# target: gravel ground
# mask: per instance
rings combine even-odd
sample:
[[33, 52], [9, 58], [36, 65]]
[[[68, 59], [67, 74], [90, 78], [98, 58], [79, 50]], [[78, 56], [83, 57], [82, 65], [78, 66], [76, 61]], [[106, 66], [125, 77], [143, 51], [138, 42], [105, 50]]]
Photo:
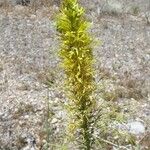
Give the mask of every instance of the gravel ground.
[[[62, 72], [59, 68], [59, 59], [57, 55], [58, 49], [58, 41], [53, 19], [54, 15], [58, 8], [55, 4], [54, 6], [48, 9], [44, 7], [35, 11], [31, 11], [28, 7], [18, 6], [8, 9], [0, 8], [0, 149], [4, 150], [8, 149], [12, 150], [22, 149], [27, 150], [35, 149], [39, 150], [44, 143], [45, 135], [43, 128], [47, 106], [47, 83], [52, 85], [49, 91], [49, 98], [52, 105], [53, 105], [52, 110], [54, 117], [51, 121], [51, 125], [55, 124], [54, 128], [57, 128], [54, 133], [60, 132], [60, 128], [63, 126], [61, 122], [65, 117], [65, 113], [63, 113], [61, 108], [58, 103], [60, 102], [64, 102], [64, 95], [60, 92], [60, 88], [62, 85]], [[122, 109], [124, 112], [127, 111], [132, 113], [128, 116], [129, 120], [140, 120], [145, 126], [145, 135], [150, 131], [149, 123], [150, 107], [150, 49], [150, 4], [149, 0], [123, 1], [116, 1], [112, 6], [112, 2], [106, 5], [106, 0], [100, 3], [96, 0], [90, 4], [83, 1], [83, 4], [88, 8], [87, 15], [93, 23], [91, 30], [91, 32], [96, 38], [101, 40], [101, 45], [99, 45], [94, 49], [94, 53], [96, 60], [96, 81], [98, 85], [105, 84], [105, 93], [104, 98], [115, 101]], [[128, 4], [124, 10], [124, 6], [127, 2]], [[150, 145], [143, 143], [149, 148]]]

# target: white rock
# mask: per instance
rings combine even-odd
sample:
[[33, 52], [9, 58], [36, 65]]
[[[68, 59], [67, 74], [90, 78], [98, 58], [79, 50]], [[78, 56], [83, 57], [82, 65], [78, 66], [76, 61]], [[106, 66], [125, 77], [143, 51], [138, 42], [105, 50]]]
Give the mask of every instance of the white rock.
[[28, 145], [21, 150], [35, 150], [37, 149]]
[[145, 133], [145, 127], [143, 123], [136, 121], [132, 122], [131, 122], [127, 124], [128, 128], [129, 128], [129, 132], [133, 134], [137, 135]]
[[58, 120], [55, 118], [53, 118], [51, 122], [53, 124], [57, 123]]
[[24, 119], [28, 119], [29, 117], [29, 115], [25, 115], [24, 118]]
[[31, 17], [31, 19], [36, 19], [36, 15], [32, 14]]

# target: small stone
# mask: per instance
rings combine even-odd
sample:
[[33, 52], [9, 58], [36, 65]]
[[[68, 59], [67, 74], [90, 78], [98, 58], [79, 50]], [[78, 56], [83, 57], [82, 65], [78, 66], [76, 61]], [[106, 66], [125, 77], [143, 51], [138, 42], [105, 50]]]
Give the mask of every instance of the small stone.
[[24, 118], [24, 119], [28, 119], [29, 117], [29, 115], [25, 115]]
[[37, 18], [36, 17], [36, 15], [32, 14], [30, 18], [33, 19]]
[[64, 115], [65, 114], [61, 111], [57, 113], [57, 119], [62, 119]]
[[125, 113], [129, 112], [129, 110], [130, 109], [126, 108], [124, 110]]
[[53, 124], [57, 123], [59, 121], [55, 118], [53, 118], [51, 122]]
[[19, 121], [19, 125], [22, 125], [24, 123], [21, 121]]

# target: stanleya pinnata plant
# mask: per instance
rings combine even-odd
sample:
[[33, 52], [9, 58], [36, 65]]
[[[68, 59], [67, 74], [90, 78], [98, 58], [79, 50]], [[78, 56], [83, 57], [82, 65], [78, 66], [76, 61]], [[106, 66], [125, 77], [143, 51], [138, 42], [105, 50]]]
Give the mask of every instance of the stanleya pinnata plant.
[[66, 94], [68, 98], [67, 109], [70, 116], [70, 120], [68, 124], [68, 136], [70, 135], [78, 144], [79, 149], [86, 150], [91, 150], [92, 148], [93, 140], [92, 136], [93, 130], [93, 112], [96, 103], [92, 95], [95, 88], [94, 80], [93, 73], [94, 75], [93, 66], [93, 55], [92, 51], [93, 45], [93, 39], [90, 35], [88, 31], [90, 23], [86, 21], [84, 14], [85, 10], [79, 5], [77, 0], [63, 0], [57, 19], [57, 30], [59, 33], [61, 43], [60, 48], [60, 58], [62, 59], [62, 63], [66, 77]]

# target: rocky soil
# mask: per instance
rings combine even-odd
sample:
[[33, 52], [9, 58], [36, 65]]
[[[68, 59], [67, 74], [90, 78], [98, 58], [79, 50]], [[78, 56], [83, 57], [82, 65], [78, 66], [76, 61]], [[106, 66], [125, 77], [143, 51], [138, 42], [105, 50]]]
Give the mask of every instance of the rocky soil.
[[[65, 97], [60, 89], [63, 85], [62, 80], [63, 73], [59, 66], [59, 59], [57, 55], [59, 44], [55, 27], [54, 17], [59, 7], [55, 4], [50, 7], [41, 6], [40, 8], [34, 9], [30, 6], [24, 6], [18, 5], [6, 7], [0, 6], [0, 149], [5, 150], [41, 150], [46, 140], [46, 127], [48, 123], [53, 132], [53, 141], [58, 134], [61, 133], [64, 126], [63, 121], [66, 115], [61, 104], [65, 102]], [[101, 43], [95, 47], [94, 52], [96, 63], [96, 74], [95, 79], [98, 85], [97, 96], [109, 101], [112, 101], [119, 106], [122, 112], [126, 115], [128, 119], [125, 125], [130, 133], [135, 135], [140, 138], [141, 150], [150, 149], [149, 141], [150, 137], [150, 68], [149, 70], [150, 62], [150, 0], [137, 0], [133, 1], [129, 0], [121, 1], [114, 0], [102, 1], [95, 0], [90, 2], [82, 1], [82, 3], [87, 9], [87, 16], [93, 25], [90, 31]], [[50, 106], [46, 105], [49, 99]], [[46, 113], [49, 108], [50, 114]], [[45, 119], [49, 116], [49, 120]]]

